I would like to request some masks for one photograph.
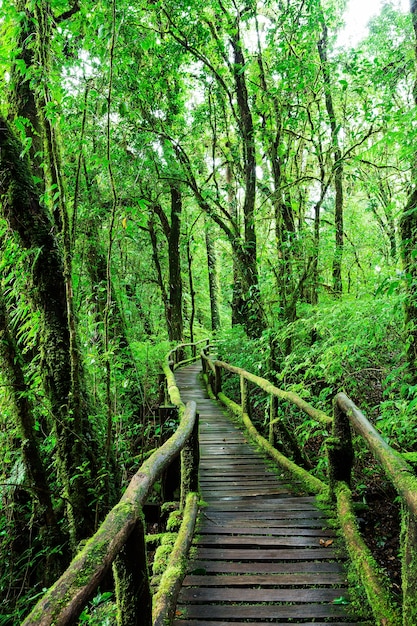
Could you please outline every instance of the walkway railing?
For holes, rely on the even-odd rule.
[[[163,624],[173,611],[171,591],[178,585],[178,573],[173,566],[186,552],[191,540],[198,509],[198,463],[199,459],[198,428],[198,419],[195,402],[189,402],[186,406],[182,403],[173,373],[174,366],[181,362],[196,360],[197,344],[183,344],[170,352],[163,365],[167,383],[167,394],[171,403],[177,408],[180,421],[176,433],[145,461],[133,477],[120,501],[109,513],[97,531],[80,551],[60,578],[42,597],[21,626],[62,626],[75,624],[87,603],[94,595],[111,567],[115,581],[118,623],[124,626],[147,626]],[[145,531],[143,507],[152,487],[170,465],[181,452],[181,506],[183,510],[183,523],[171,555],[171,560],[161,581],[159,589],[153,598],[150,587],[145,542]],[[190,350],[192,354],[186,359],[186,352]]]
[[[203,371],[209,390],[230,410],[241,419],[250,435],[256,442],[272,459],[302,482],[307,490],[313,493],[322,494],[335,501],[339,520],[351,559],[356,568],[358,578],[362,580],[376,624],[383,626],[415,626],[417,619],[416,591],[417,587],[417,479],[411,467],[404,458],[387,444],[361,412],[345,394],[339,393],[334,399],[333,418],[313,407],[294,393],[281,390],[265,379],[224,362],[212,359],[202,350]],[[355,514],[350,486],[354,454],[351,432],[351,427],[360,435],[398,493],[402,503],[402,521],[401,544],[403,601],[401,610],[397,605],[391,592],[389,579],[378,566],[360,533]],[[329,433],[326,442],[329,464],[329,482],[325,483],[312,475],[305,467],[308,463],[305,458],[282,414],[278,417],[278,401],[287,401],[328,429]],[[270,411],[268,440],[257,431],[250,417],[252,413],[251,394],[248,389],[249,383],[258,387],[269,395]],[[236,403],[222,392],[222,378],[224,373],[240,376],[240,403]],[[277,433],[285,440],[296,462],[291,461],[274,447]]]

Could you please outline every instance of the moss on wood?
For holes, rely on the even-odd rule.
[[[160,582],[159,588],[153,599],[153,626],[164,626],[172,620],[175,611],[176,601],[186,570],[187,562],[187,557],[192,541],[199,505],[199,497],[197,493],[189,493],[186,498],[186,502],[183,514],[183,520],[177,537],[175,543],[170,552],[168,562]]]
[[[403,626],[415,626],[417,623],[417,605],[416,601],[417,579],[417,521],[407,507],[403,506],[402,511],[401,536],[402,560],[402,577],[403,599]]]
[[[216,369],[222,368],[226,370],[242,376],[247,380],[254,383],[266,392],[283,400],[286,400],[294,404],[304,412],[314,419],[328,427],[332,425],[333,421],[331,417],[327,416],[323,411],[316,409],[296,394],[292,392],[287,392],[276,387],[264,378],[254,375],[242,369],[221,361],[214,361],[214,365]]]
[[[184,446],[194,425],[196,412],[196,404],[191,402],[183,410],[180,424],[175,434],[149,459],[145,462],[134,476],[120,501],[110,512],[97,532],[85,545],[61,577],[37,604],[21,626],[49,626],[54,623],[58,623],[62,626],[73,624],[109,569],[113,560],[125,544],[141,518],[141,507],[154,483],[161,473]]]
[[[335,486],[335,493],[339,520],[343,533],[350,558],[363,585],[374,617],[376,626],[398,626],[402,623],[400,611],[393,601],[389,589],[389,582],[385,574],[378,566],[369,549],[364,542],[358,528],[355,515],[353,511],[351,492],[347,484],[339,481]]]

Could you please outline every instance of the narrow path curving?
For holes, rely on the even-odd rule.
[[[223,626],[228,623],[237,626],[260,626],[270,622],[308,626],[352,625],[369,623],[355,618],[344,601],[348,601],[348,592],[338,543],[330,524],[329,514],[316,506],[314,497],[297,494],[297,488],[271,470],[265,460],[254,449],[217,403],[209,399],[199,380],[201,366],[197,363],[176,371],[176,380],[184,402],[196,400],[200,417],[200,482],[202,497],[207,504],[201,511],[189,565],[177,605],[175,626]]]

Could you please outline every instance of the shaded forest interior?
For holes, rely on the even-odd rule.
[[[173,344],[211,337],[218,357],[294,392],[331,416],[333,395],[346,391],[394,448],[413,463],[417,458],[417,187],[416,183],[417,81],[417,1],[411,0],[409,12],[388,1],[371,21],[366,36],[353,46],[339,45],[338,38],[345,20],[344,4],[335,0],[303,0],[276,2],[194,2],[102,0],[95,2],[2,0],[0,22],[0,264],[0,625],[19,624],[44,588],[49,587],[117,501],[143,460],[177,428],[175,412],[160,413],[160,363]],[[383,566],[398,584],[398,508],[389,485],[363,448],[354,467],[359,517]],[[282,408],[298,443],[319,478],[327,472],[322,424]],[[269,411],[264,397],[252,390],[253,419],[262,427]],[[163,485],[157,484],[150,505],[161,506]],[[233,398],[240,391],[231,379],[224,386]]]

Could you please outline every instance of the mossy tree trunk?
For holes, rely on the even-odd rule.
[[[333,164],[335,195],[335,209],[334,213],[335,229],[335,248],[333,260],[333,290],[336,295],[342,294],[342,266],[344,243],[343,214],[343,207],[344,203],[343,194],[343,178],[344,174],[342,156],[338,138],[339,126],[337,122],[331,87],[331,77],[328,59],[328,31],[327,27],[321,6],[320,7],[320,18],[322,30],[322,36],[318,43],[318,49],[323,77],[324,85],[325,103],[330,125],[333,155]]]
[[[31,160],[33,173],[36,177],[41,192],[44,188],[43,181],[43,170],[41,164],[41,155],[43,150],[42,133],[41,125],[39,120],[34,92],[30,85],[31,75],[31,69],[34,64],[34,51],[33,36],[34,32],[33,15],[28,9],[26,0],[15,0],[16,11],[19,16],[19,24],[17,29],[16,44],[17,54],[10,75],[10,87],[8,101],[8,119],[12,124],[17,117],[24,124],[26,139],[29,145],[29,152]]]
[[[21,157],[22,147],[13,134],[6,120],[0,116],[0,167],[3,173],[0,182],[1,214],[7,221],[22,248],[30,253],[30,282],[29,295],[34,307],[41,315],[40,342],[43,378],[46,392],[50,402],[53,425],[57,443],[58,471],[64,487],[64,494],[67,501],[71,535],[74,543],[91,534],[95,526],[95,516],[91,501],[97,494],[97,489],[92,493],[91,481],[99,475],[98,461],[93,450],[94,434],[89,417],[91,412],[82,376],[82,364],[80,359],[79,369],[74,370],[70,353],[77,349],[70,341],[67,297],[62,256],[54,234],[54,229],[46,210],[40,203],[34,185],[28,161]],[[78,380],[73,379],[76,373]]]
[[[402,213],[400,220],[401,254],[407,282],[407,292],[405,302],[405,318],[406,330],[408,338],[406,345],[408,368],[412,384],[416,384],[417,380],[417,262],[415,252],[417,248],[417,184],[416,179],[417,173],[417,169],[414,165],[413,174],[414,176],[413,187]],[[417,65],[417,0],[412,0],[410,8],[415,36],[415,57]],[[417,105],[417,66],[413,94],[414,100]]]
[[[169,260],[169,306],[170,310],[169,339],[172,341],[183,341],[182,290],[181,263],[180,246],[182,202],[181,192],[178,186],[170,184],[171,204],[171,224],[168,242]]]
[[[43,461],[40,449],[40,441],[37,435],[33,406],[30,399],[23,369],[22,358],[10,327],[5,303],[1,292],[0,294],[0,363],[9,387],[9,396],[13,405],[17,429],[21,440],[21,450],[27,481],[30,487],[30,493],[35,495],[37,502],[35,517],[29,524],[38,527],[42,542],[48,549],[47,563],[42,572],[42,581],[44,585],[50,585],[59,574],[62,566],[66,563],[61,548],[68,542],[68,538],[59,526],[57,517],[54,510],[52,494],[45,465]],[[31,527],[29,533],[38,531]],[[25,524],[27,520],[21,520]]]
[[[158,251],[158,244],[152,215],[148,221],[149,231],[151,238],[153,253],[153,258],[163,299],[169,339],[171,341],[183,341],[183,335],[184,329],[182,308],[183,304],[183,295],[181,269],[180,239],[181,235],[182,195],[179,186],[173,182],[169,184],[170,194],[170,219],[168,218],[161,205],[157,203],[152,204],[153,213],[158,216],[163,232],[168,244],[168,288],[166,288]]]
[[[220,327],[219,295],[218,275],[217,270],[217,261],[215,245],[210,230],[210,225],[205,219],[205,238],[207,258],[210,303],[211,321],[211,327],[213,332],[219,331]]]
[[[236,18],[230,41],[233,52],[233,76],[235,84],[235,92],[239,114],[238,119],[239,129],[242,139],[242,158],[245,178],[244,187],[244,198],[242,211],[244,224],[244,243],[233,250],[238,253],[238,271],[241,279],[242,293],[241,307],[239,313],[242,323],[245,327],[249,336],[253,338],[260,337],[266,326],[266,321],[262,304],[259,283],[257,260],[257,241],[255,225],[256,171],[255,130],[250,106],[246,80],[245,65],[246,61],[243,52],[240,29],[240,14]]]

